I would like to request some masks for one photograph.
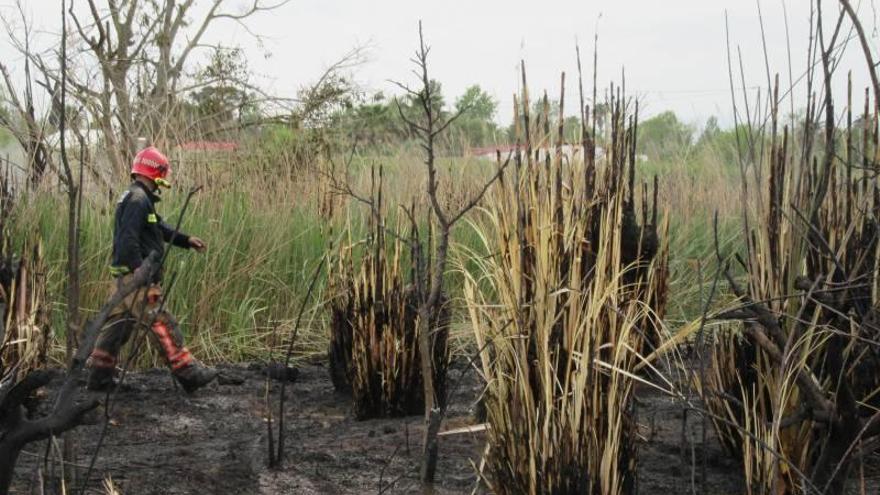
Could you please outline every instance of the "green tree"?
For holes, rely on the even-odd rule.
[[[708,154],[719,158],[724,165],[733,165],[738,163],[740,153],[743,157],[748,156],[748,127],[742,124],[738,128],[722,129],[714,116],[708,119],[700,136],[696,143],[695,147],[699,152]],[[736,151],[739,145],[740,152]]]
[[[229,126],[237,120],[241,123],[242,118],[252,107],[252,96],[248,90],[249,69],[247,61],[241,48],[224,48],[216,47],[212,53],[208,63],[196,74],[197,89],[189,94],[191,109],[200,127],[209,131]]]
[[[453,148],[472,146],[487,146],[495,141],[497,126],[494,120],[497,110],[498,102],[478,85],[472,85],[455,101],[455,111],[462,114],[451,127],[450,137],[453,141]]]
[[[549,145],[555,145],[558,136],[560,104],[558,100],[548,99],[546,113],[544,99],[541,98],[532,102],[529,116],[533,132],[533,138],[541,135],[545,127],[545,118],[549,120],[550,136]],[[580,116],[574,115],[569,115],[563,118],[563,141],[568,144],[578,144],[582,141]],[[514,142],[517,138],[515,134],[516,122],[512,122],[505,130],[505,136],[510,142]],[[567,107],[570,113],[577,113],[577,108]]]
[[[401,125],[400,120],[395,102],[387,99],[383,93],[377,92],[366,101],[361,102],[345,109],[340,117],[340,126],[347,137],[351,138],[361,146],[374,147],[388,144],[396,140],[405,139],[406,133]]]
[[[666,111],[640,123],[638,130],[638,146],[640,151],[653,159],[663,160],[678,157],[689,152],[692,145],[694,129],[690,126],[680,121],[673,111]]]
[[[408,121],[424,125],[423,119],[424,111],[418,97],[413,94],[407,94],[402,97],[397,99],[397,103],[400,107],[400,111]],[[446,107],[445,99],[442,93],[442,86],[439,81],[432,79],[429,82],[430,91],[432,96],[431,103],[433,114],[437,119],[443,120],[448,117],[448,112],[445,111]],[[416,137],[412,132],[410,127],[402,124],[401,127],[406,134],[408,139]]]
[[[707,120],[703,130],[697,142],[697,146],[701,147],[713,142],[723,132],[719,125],[717,117],[711,115]]]
[[[461,112],[466,111],[469,118],[485,122],[491,122],[494,118],[497,112],[498,102],[478,85],[475,84],[467,88],[463,94],[456,100],[455,106],[456,112]]]

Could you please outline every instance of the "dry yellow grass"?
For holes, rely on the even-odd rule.
[[[632,410],[637,368],[657,341],[665,306],[667,265],[666,221],[649,210],[647,197],[639,218],[635,206],[633,142],[623,99],[611,103],[615,111],[613,141],[605,144],[610,156],[597,162],[591,158],[567,160],[560,154],[540,160],[527,156],[496,186],[475,226],[484,247],[469,261],[479,267],[466,275],[465,296],[487,386],[485,396],[488,424],[487,482],[497,494],[582,493],[614,495],[632,492],[636,460],[635,427]]]

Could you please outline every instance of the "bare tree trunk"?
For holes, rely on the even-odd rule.
[[[114,166],[124,169],[136,151],[136,138],[145,135],[154,141],[162,137],[158,135],[166,126],[164,121],[172,106],[171,98],[192,52],[205,47],[203,36],[216,21],[228,21],[241,22],[255,14],[274,10],[286,4],[290,0],[282,0],[272,3],[267,0],[250,0],[247,7],[239,12],[223,11],[221,7],[234,3],[215,0],[208,2],[207,9],[194,19],[192,14],[195,0],[128,0],[124,2],[109,2],[108,8],[101,8],[96,0],[87,0],[90,14],[89,24],[81,23],[74,13],[70,12],[79,36],[88,48],[88,52],[100,68],[104,84],[103,92],[98,93],[88,90],[87,84],[76,85],[82,91],[77,95],[95,116],[106,136],[105,146],[107,154]],[[133,100],[132,68],[147,74],[145,87],[137,86],[137,99]],[[181,43],[184,28],[193,28]],[[176,44],[183,47],[178,51],[174,51]]]
[[[98,119],[104,139],[104,149],[112,169],[124,169],[126,165],[124,157],[120,151],[121,147],[114,128],[112,118],[113,112],[112,97],[109,91],[109,79],[105,79],[105,88],[100,97]]]
[[[67,287],[67,303],[68,323],[66,339],[66,356],[69,363],[76,345],[76,334],[78,330],[79,322],[80,279],[79,274],[79,221],[78,200],[80,192],[80,188],[75,182],[67,151],[67,98],[66,73],[67,69],[66,30],[66,0],[62,0],[62,34],[60,58],[61,73],[59,121],[60,143],[60,152],[67,188],[68,210],[67,267],[68,282]]]
[[[80,325],[80,263],[79,259],[80,247],[79,210],[82,184],[82,163],[80,168],[79,183],[75,183],[67,149],[67,29],[66,0],[61,0],[62,32],[60,59],[61,74],[60,89],[59,122],[61,159],[66,180],[68,205],[67,260],[67,317],[66,342],[66,358],[68,366],[71,364],[77,344],[77,336]],[[76,444],[68,434],[63,437],[63,462],[70,466],[75,466]],[[66,473],[71,473],[73,483],[76,478],[74,471],[62,470]]]
[[[416,262],[415,286],[418,293],[419,306],[418,343],[425,404],[423,452],[420,476],[425,493],[432,493],[439,451],[438,435],[447,406],[446,393],[438,393],[438,380],[445,380],[446,363],[435,363],[434,333],[441,330],[435,327],[439,320],[443,302],[443,285],[446,269],[451,231],[455,224],[479,203],[490,186],[501,177],[510,161],[510,156],[476,194],[459,211],[449,212],[441,205],[435,158],[436,139],[459,117],[470,109],[466,107],[450,117],[444,117],[435,106],[437,96],[429,78],[427,61],[429,49],[425,43],[421,21],[419,27],[419,46],[415,60],[420,78],[420,90],[414,90],[401,83],[395,83],[420,105],[422,122],[411,121],[398,103],[398,112],[410,133],[420,139],[425,152],[426,186],[430,202],[431,221],[439,229],[436,249],[429,244],[426,250],[430,256],[425,261],[420,254]]]
[[[421,480],[425,483],[432,484],[435,478],[437,461],[439,450],[438,435],[442,420],[434,379],[434,355],[431,334],[433,330],[434,313],[427,304],[422,304],[419,309],[419,350],[423,383],[425,407],[425,429],[423,437],[423,459],[420,472]],[[433,491],[428,488],[427,492]]]
[[[121,165],[124,171],[127,167],[128,163],[133,159],[135,153],[136,131],[137,125],[135,120],[131,102],[130,95],[127,85],[127,67],[125,70],[117,69],[111,73],[111,82],[113,86],[114,99],[116,103],[115,112],[118,129],[119,139],[117,152],[122,160]]]

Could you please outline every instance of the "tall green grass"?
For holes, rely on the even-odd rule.
[[[333,223],[321,218],[304,202],[293,198],[276,197],[274,207],[261,207],[253,196],[272,193],[265,190],[251,190],[239,185],[226,190],[210,190],[195,196],[182,226],[184,232],[204,238],[209,250],[203,255],[190,250],[172,249],[166,262],[165,281],[169,309],[178,316],[188,344],[200,358],[209,361],[265,358],[267,353],[281,345],[298,308],[309,274],[323,255],[333,232]],[[52,303],[52,326],[59,338],[65,327],[66,239],[66,201],[61,195],[40,192],[21,199],[13,215],[11,229],[13,240],[40,239],[46,252],[48,289]],[[90,200],[84,205],[81,222],[82,236],[82,310],[88,315],[97,310],[109,294],[112,286],[109,269],[114,203]],[[167,193],[157,209],[175,226],[185,195],[181,190]],[[323,352],[320,324],[315,324],[314,328],[302,329],[299,351],[307,354]]]
[[[701,284],[707,292],[716,268],[713,217],[718,212],[718,236],[722,253],[732,252],[744,245],[739,208],[742,203],[739,166],[728,159],[722,149],[707,145],[686,153],[682,152],[676,159],[653,160],[640,163],[636,169],[637,181],[649,182],[656,176],[659,181],[660,201],[670,214],[669,241],[671,255],[669,288],[670,296],[666,318],[670,328],[676,328],[699,317],[702,310],[700,299]]]
[[[329,165],[299,166],[280,155],[274,162],[270,154],[245,151],[233,156],[176,156],[172,179],[176,188],[165,192],[157,210],[174,226],[190,186],[206,186],[193,199],[181,229],[208,242],[206,255],[174,248],[167,259],[166,283],[175,278],[168,297],[168,308],[179,318],[188,343],[200,358],[210,362],[265,359],[278,350],[289,333],[312,271],[347,223],[356,232],[363,232],[368,209],[352,199],[333,194],[324,174]],[[638,180],[651,181],[656,173],[660,179],[661,202],[670,210],[671,271],[669,321],[687,321],[699,312],[695,261],[712,259],[712,211],[720,210],[722,238],[737,243],[736,209],[739,193],[732,166],[709,154],[699,154],[684,162],[647,162],[638,166]],[[65,315],[67,204],[63,192],[44,189],[20,197],[9,224],[16,251],[28,240],[42,239],[47,265],[48,294],[52,305],[52,325],[57,337],[63,336]],[[87,316],[95,312],[111,291],[109,264],[115,199],[129,185],[127,176],[106,180],[115,190],[110,192],[88,182],[82,215],[82,309]],[[368,197],[370,167],[381,164],[385,174],[389,218],[396,218],[398,204],[424,206],[427,198],[421,188],[421,164],[415,150],[404,147],[386,156],[357,156],[346,166],[342,157],[335,159],[337,179],[349,181],[354,189]],[[465,226],[454,231],[455,249],[447,286],[453,311],[450,344],[455,350],[470,346],[471,333],[464,321],[462,268],[473,274],[477,264],[469,254],[486,249],[476,230]],[[494,162],[470,158],[443,157],[440,161],[442,198],[454,206],[467,200],[495,167]],[[300,330],[296,356],[319,355],[327,351],[323,290],[318,290]],[[332,217],[322,206],[333,199]]]

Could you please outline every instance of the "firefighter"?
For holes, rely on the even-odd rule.
[[[163,355],[173,375],[188,394],[212,382],[218,373],[199,364],[184,345],[176,320],[162,306],[161,273],[157,273],[149,286],[132,294],[113,310],[95,345],[87,364],[90,370],[87,386],[90,390],[107,390],[115,385],[114,378],[119,351],[136,329],[149,327],[149,331]],[[166,242],[178,247],[204,252],[207,246],[201,239],[177,231],[162,220],[155,210],[155,204],[160,201],[160,187],[170,187],[167,179],[170,169],[169,160],[155,147],[148,147],[139,152],[134,159],[131,171],[132,183],[118,201],[115,212],[112,257],[110,271],[114,279],[113,292],[132,278],[134,272],[154,250],[162,257]]]

